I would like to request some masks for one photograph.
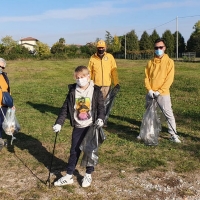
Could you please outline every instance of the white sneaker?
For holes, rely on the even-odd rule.
[[[137,135],[137,140],[141,140],[140,134],[138,137]]]
[[[82,180],[82,187],[87,187],[91,185],[92,179],[91,174],[87,174],[87,172]]]
[[[172,134],[170,140],[176,143],[181,143],[181,142],[178,135],[174,134],[173,136]]]
[[[0,152],[4,146],[6,146],[5,142],[1,137],[0,140]]]
[[[73,183],[73,180],[72,175],[67,174],[66,176],[62,177],[58,180],[55,182],[54,181],[54,186],[61,186],[68,185]]]

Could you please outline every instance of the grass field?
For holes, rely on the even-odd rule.
[[[80,187],[80,179],[84,174],[84,170],[78,166],[76,173],[77,181],[75,185],[59,188],[52,186],[50,190],[45,183],[48,176],[48,172],[55,136],[52,130],[53,125],[68,91],[67,85],[74,82],[73,77],[73,71],[76,66],[89,64],[87,59],[74,59],[76,60],[56,61],[9,61],[6,67],[16,108],[16,114],[22,130],[16,135],[17,139],[10,145],[10,136],[4,135],[8,142],[8,147],[3,149],[0,153],[0,166],[1,170],[0,181],[0,194],[3,199],[122,199],[164,199],[181,198],[196,199],[195,195],[199,195],[197,189],[188,186],[178,187],[181,183],[180,179],[188,183],[195,179],[190,179],[199,173],[200,161],[200,82],[200,63],[193,63],[175,62],[175,79],[171,89],[172,104],[177,124],[177,130],[182,142],[181,144],[175,144],[169,141],[166,123],[163,124],[158,146],[153,147],[147,146],[135,139],[138,135],[144,110],[145,97],[144,78],[144,68],[147,61],[117,60],[118,70],[121,89],[115,101],[105,133],[107,138],[99,150],[99,162],[93,176],[94,182],[90,188],[84,189]],[[65,169],[69,153],[72,128],[67,119],[62,130],[58,135],[53,166],[54,173],[51,177],[51,182],[65,173]],[[155,187],[146,189],[134,179],[136,178],[162,180],[166,188],[177,187],[173,194]],[[166,178],[168,172],[177,174]],[[200,180],[197,176],[197,180],[200,185]],[[150,183],[155,185],[159,183]]]

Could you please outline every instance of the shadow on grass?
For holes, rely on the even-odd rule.
[[[58,115],[60,110],[60,107],[55,107],[45,104],[41,104],[33,103],[29,101],[26,102],[26,103],[31,106],[35,109],[41,112],[42,113],[51,112],[53,114]]]
[[[109,122],[109,119],[108,122],[108,126],[109,127],[105,128],[108,132],[117,134],[120,138],[132,141],[136,140],[136,138],[139,134],[139,128],[141,124],[141,122],[134,119],[129,118],[120,116],[112,115],[110,115],[109,118],[113,118],[119,120],[123,121],[121,122],[125,121],[131,124],[130,125],[130,126],[125,125],[117,123]]]
[[[39,140],[29,135],[25,135],[27,134],[20,132],[15,135],[17,139],[13,141],[13,143],[11,146],[11,137],[7,135],[3,136],[7,139],[7,150],[12,153],[13,153],[16,158],[31,172],[33,176],[34,176],[41,182],[45,184],[46,184],[46,180],[41,180],[33,171],[34,167],[35,169],[35,164],[31,166],[29,166],[27,155],[22,154],[18,155],[15,150],[15,147],[17,147],[23,151],[24,150],[25,150],[35,158],[40,164],[42,163],[49,171],[52,157],[52,153],[50,153],[42,144]],[[54,171],[60,171],[65,169],[67,165],[67,163],[62,160],[58,158],[54,155],[52,164],[51,168],[51,172]],[[52,151],[53,153],[53,143],[52,145]]]

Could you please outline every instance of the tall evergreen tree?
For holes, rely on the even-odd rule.
[[[141,50],[151,50],[152,48],[152,43],[150,38],[147,32],[145,31],[144,31],[139,42],[140,51]]]
[[[124,51],[125,43],[125,39],[126,37],[126,50],[129,51],[139,50],[139,46],[138,37],[135,32],[135,30],[133,30],[129,32],[125,35],[127,36],[123,38],[122,41],[122,46]]]
[[[166,39],[165,40],[166,44],[166,52],[169,56],[173,56],[174,50],[175,49],[174,42],[174,38],[170,30],[167,30],[163,33],[162,38]]]
[[[185,52],[186,46],[184,39],[180,32],[178,32],[178,52],[180,53]],[[174,45],[175,49],[174,47],[174,53],[176,53],[177,43],[177,31],[173,34],[174,40]]]
[[[110,32],[108,31],[106,31],[105,38],[106,45],[107,47],[107,51],[110,51],[108,52],[112,51],[112,48],[113,38]]]
[[[194,28],[195,30],[191,35],[188,41],[187,42],[187,51],[190,52],[196,52],[199,57],[200,53],[200,21],[199,21],[194,25],[193,29]]]
[[[160,38],[160,37],[156,30],[154,29],[151,35],[150,34],[151,43],[152,47],[151,45],[151,49],[154,49],[154,43],[156,39]]]

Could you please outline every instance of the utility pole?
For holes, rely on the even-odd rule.
[[[125,60],[126,58],[126,33],[125,35]]]
[[[178,52],[179,54],[178,49],[178,17],[177,15],[176,22],[176,31],[177,35],[176,36],[176,59],[178,62]]]

